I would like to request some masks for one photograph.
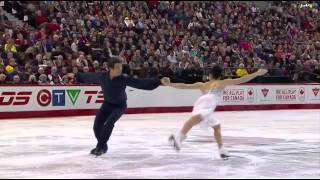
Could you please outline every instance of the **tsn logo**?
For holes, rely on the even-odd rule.
[[[89,104],[93,102],[95,100],[91,100],[94,98],[92,97],[96,97],[95,103],[98,104],[99,104],[103,103],[104,99],[103,93],[101,90],[100,92],[96,91],[85,91],[85,93],[83,94],[87,95],[86,105],[87,104]]]
[[[32,93],[33,92],[27,91],[19,92],[5,91],[0,93],[0,106],[20,105],[27,105],[29,103]]]

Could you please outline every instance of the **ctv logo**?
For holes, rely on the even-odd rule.
[[[66,91],[67,93],[69,98],[74,106],[80,94],[81,90],[77,89],[63,90],[52,90],[52,93],[49,91],[45,89],[39,91],[37,97],[37,101],[39,105],[44,107],[50,105],[52,102],[52,106],[65,106],[66,104],[65,100],[66,98]]]
[[[27,91],[19,92],[5,91],[0,93],[0,106],[20,105],[27,105],[29,103],[32,93],[33,92]]]

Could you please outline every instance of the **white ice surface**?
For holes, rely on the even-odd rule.
[[[180,153],[175,152],[168,144],[168,135],[172,132],[176,132],[190,116],[186,113],[128,115],[124,115],[117,123],[109,143],[109,150],[107,154],[97,158],[89,155],[89,151],[95,146],[96,142],[92,129],[94,116],[41,119],[0,120],[0,178],[320,178],[320,110],[281,110],[275,111],[219,112],[215,113],[222,123],[222,130],[225,146],[234,157],[226,161],[219,159],[217,148],[212,132],[204,132],[197,127],[191,131],[183,145]]]

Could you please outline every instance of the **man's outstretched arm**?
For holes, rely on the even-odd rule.
[[[164,83],[161,83],[166,80],[166,78],[162,78],[161,80],[157,78],[137,78],[129,77],[125,76],[126,85],[134,88],[146,90],[153,90],[160,86],[160,85]]]
[[[95,84],[99,84],[100,83],[102,78],[104,77],[104,73],[94,73],[88,72],[90,73],[76,73],[78,74],[69,73],[68,76],[72,78],[76,78],[79,83]]]

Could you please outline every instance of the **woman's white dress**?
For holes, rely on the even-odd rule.
[[[192,113],[192,115],[201,115],[203,119],[200,124],[200,127],[207,130],[209,127],[213,127],[218,125],[220,124],[219,120],[215,117],[214,112],[214,111],[216,108],[216,107],[220,101],[223,94],[223,89],[212,89],[205,94],[198,98],[194,105]]]

